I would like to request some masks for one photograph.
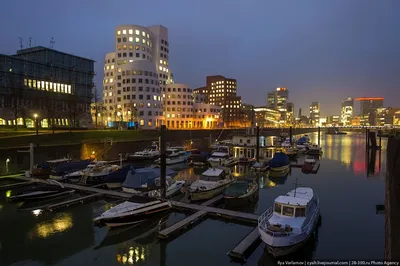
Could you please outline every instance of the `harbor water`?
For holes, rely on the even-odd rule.
[[[103,210],[117,203],[115,199],[103,198],[51,212],[43,212],[28,204],[15,204],[7,203],[6,199],[13,191],[0,189],[0,266],[45,265],[72,266],[111,265],[213,266],[241,265],[231,260],[227,253],[232,249],[249,233],[254,229],[254,225],[233,223],[227,220],[208,217],[192,228],[172,239],[163,240],[157,239],[157,232],[187,217],[190,213],[172,212],[134,227],[123,228],[109,231],[106,227],[95,227],[91,220]],[[266,173],[254,174],[247,166],[237,165],[232,168],[235,177],[239,178],[250,177],[258,179],[260,185],[259,200],[254,204],[242,207],[239,211],[261,214],[270,207],[276,197],[294,189],[296,180],[299,185],[312,187],[320,197],[321,221],[314,235],[300,251],[286,259],[293,260],[384,260],[384,215],[376,214],[376,205],[384,204],[386,161],[386,140],[382,140],[382,150],[377,152],[372,161],[365,151],[365,134],[352,133],[347,135],[321,135],[321,145],[324,153],[320,158],[320,168],[317,174],[303,174],[299,168],[292,168],[288,176],[279,178],[269,178]],[[274,265],[278,262],[264,251],[264,247],[262,242],[252,250],[245,265]],[[192,182],[198,179],[204,168],[182,167],[176,179]],[[0,186],[12,182],[8,179],[0,179]],[[317,134],[310,134],[311,141],[317,143]],[[217,207],[225,207],[222,202]]]

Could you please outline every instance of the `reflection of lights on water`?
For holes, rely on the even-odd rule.
[[[6,195],[6,198],[9,198],[11,196],[11,192],[13,191],[9,190],[8,190],[5,195]]]
[[[123,254],[117,254],[116,258],[118,263],[120,264],[127,265],[135,265],[136,263],[145,261],[146,257],[149,257],[150,253],[150,249],[151,245],[147,245],[143,246],[141,244],[141,247],[138,246],[134,248],[135,247],[129,247],[129,251],[127,253]]]
[[[1,203],[0,206],[0,212],[3,208],[3,205]]]
[[[42,210],[40,209],[36,209],[38,210],[33,210],[32,212],[35,216],[39,216],[42,212]]]
[[[72,222],[72,218],[70,214],[64,214],[66,213],[59,215],[52,220],[41,223],[36,226],[36,233],[39,237],[44,238],[46,238],[56,233],[62,232],[72,227],[73,223]]]

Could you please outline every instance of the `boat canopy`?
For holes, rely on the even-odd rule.
[[[302,137],[298,140],[298,144],[308,143],[310,141],[308,137],[304,136]]]
[[[281,152],[276,152],[274,156],[269,162],[269,166],[273,168],[275,167],[279,167],[284,166],[289,164],[289,158],[285,153]]]
[[[214,152],[213,154],[212,152],[212,157],[222,157],[220,158],[225,157],[229,156],[229,154],[224,152]]]
[[[285,204],[295,206],[306,206],[311,199],[312,199],[314,195],[312,189],[307,187],[300,187],[287,193],[286,195],[277,197],[275,200],[276,203]]]
[[[154,186],[155,182],[154,180],[161,175],[160,170],[162,169],[158,168],[140,168],[133,171],[132,170],[127,173],[125,181],[122,185],[123,187],[132,188],[140,188],[145,184]],[[167,176],[171,176],[175,174],[176,172],[171,169],[166,168],[166,174]]]
[[[223,169],[217,168],[210,168],[201,174],[204,176],[211,177],[217,177],[221,175],[224,171]]]
[[[85,168],[91,163],[92,163],[92,160],[81,160],[79,161],[74,161],[62,163],[56,166],[55,170],[54,171],[56,175],[61,175],[81,170]]]
[[[111,173],[104,178],[105,183],[121,183],[125,181],[127,176],[128,172],[132,172],[134,175],[135,170],[134,166],[128,165],[129,166],[125,166],[120,169]]]

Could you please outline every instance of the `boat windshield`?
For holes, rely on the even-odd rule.
[[[305,217],[306,215],[306,208],[304,207],[296,207],[295,213],[295,217]]]
[[[294,208],[289,206],[283,206],[282,213],[282,215],[287,216],[293,217],[294,212]]]
[[[274,212],[278,214],[281,214],[282,206],[280,203],[275,203],[274,208]]]
[[[229,155],[217,154],[213,154],[212,156],[213,158],[217,158],[224,159],[229,158]]]
[[[201,175],[200,180],[207,181],[211,181],[216,182],[222,179],[221,178],[220,176],[209,176]]]

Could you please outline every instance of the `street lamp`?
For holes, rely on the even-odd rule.
[[[37,117],[38,119],[38,114],[34,113],[36,114],[33,115],[35,119],[36,136],[37,134],[38,136],[38,122]]]
[[[10,161],[10,160],[8,157],[5,162],[6,168],[6,173],[10,172],[9,171],[9,169],[8,165]]]

